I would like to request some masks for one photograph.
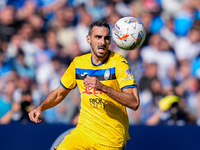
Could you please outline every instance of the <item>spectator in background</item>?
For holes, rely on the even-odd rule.
[[[55,30],[56,34],[57,43],[63,47],[65,55],[66,55],[70,52],[68,52],[69,48],[68,47],[75,39],[75,29],[74,25],[75,19],[75,12],[74,8],[67,6],[64,7],[57,11],[56,12],[53,19],[50,21],[49,22],[49,26]],[[69,40],[66,40],[67,39]]]
[[[51,59],[53,69],[51,73],[51,78],[49,78],[48,85],[50,91],[54,90],[59,84],[60,78],[63,74],[64,73],[63,69],[64,70],[68,67],[65,65],[61,64],[60,59],[59,61],[59,57],[56,57],[56,56]]]
[[[182,62],[178,71],[179,84],[176,89],[177,89],[177,93],[183,97],[185,101],[185,107],[189,113],[193,114],[196,117],[198,117],[198,111],[199,107],[198,102],[198,98],[199,80],[197,78],[191,75],[191,68],[189,62],[185,61],[183,62]]]
[[[6,51],[7,47],[7,45],[9,42],[13,34],[16,34],[19,29],[21,26],[21,22],[15,18],[15,8],[11,6],[7,6],[2,10],[0,12],[0,31],[1,47],[3,51]]]
[[[130,11],[131,10],[130,14],[131,12],[130,16],[133,16],[139,19],[142,19],[143,13],[144,15],[146,11],[147,12],[143,4],[143,1],[131,1],[129,7]]]
[[[182,37],[178,40],[175,43],[174,48],[175,54],[177,58],[178,62],[185,61],[185,60],[190,62],[199,55],[200,51],[200,33],[199,28],[193,27],[195,28],[191,28],[188,33],[187,36]]]
[[[169,68],[167,75],[161,82],[164,93],[165,93],[171,89],[173,89],[173,88],[178,86],[179,84],[179,80],[177,74],[178,67],[176,66],[177,67],[173,67]]]
[[[152,14],[148,12],[144,12],[141,17],[141,21],[142,21],[145,28],[146,34],[146,36],[144,42],[141,47],[145,47],[145,46],[149,45],[149,40],[152,34],[150,31],[150,28],[149,27],[152,21],[153,17],[153,15]]]
[[[8,46],[6,52],[5,52],[7,60],[8,59],[13,58],[17,56],[17,54],[19,51],[21,47],[21,45],[22,37],[20,35],[16,34],[12,36],[9,43],[8,42]]]
[[[144,74],[140,80],[139,85],[139,89],[141,92],[145,90],[151,90],[151,84],[154,79],[158,79],[157,73],[158,69],[158,67],[157,63],[145,63],[144,66]]]
[[[161,6],[159,4],[157,0],[145,0],[144,3],[145,7],[152,15],[153,16],[152,19],[151,23],[149,27],[150,32],[154,34],[159,32],[161,28],[162,28],[164,23],[164,19],[162,13],[161,13],[162,11]]]
[[[53,18],[56,11],[58,11],[60,9],[66,4],[67,0],[47,0],[49,1],[44,0],[40,0],[39,2],[38,0],[38,8],[42,15],[47,21]]]
[[[158,55],[160,46],[161,38],[159,34],[153,34],[152,37],[151,35],[147,46],[143,47],[140,52],[141,56],[143,60],[143,62],[147,62],[151,63],[153,62],[157,63],[157,57],[155,57],[157,53]]]
[[[146,125],[157,125],[161,124],[168,125],[176,125],[181,126],[187,124],[195,124],[196,120],[194,116],[182,107],[180,103],[181,103],[181,99],[179,96],[175,95],[173,91],[169,91],[166,96],[164,96],[161,100],[160,98],[159,104],[157,109],[146,121]]]
[[[18,52],[16,57],[11,59],[13,68],[18,74],[21,77],[25,84],[29,85],[33,84],[32,83],[35,79],[35,67],[31,66],[27,66],[25,62],[25,56],[24,52],[20,49]]]
[[[200,79],[200,53],[196,58],[192,60],[191,65],[192,75],[199,79]]]
[[[183,1],[171,0],[161,0],[161,4],[163,11],[164,14],[168,14],[169,16],[174,17],[182,10],[183,5]]]
[[[51,59],[47,52],[45,50],[45,40],[42,38],[34,38],[33,41],[37,49],[35,53],[34,52],[34,57],[36,69],[36,81],[39,86],[44,94],[43,96],[46,97],[46,95],[49,91],[48,84],[49,79],[51,79],[53,67],[51,61]]]
[[[26,82],[17,72],[14,71],[13,70],[9,76],[7,76],[6,80],[8,81],[10,80],[14,82],[15,86],[15,88],[12,94],[12,103],[16,103],[20,105],[21,101],[22,93],[22,91],[27,90],[28,86],[30,86],[30,83]],[[13,113],[12,118],[12,122],[10,123],[14,123],[19,121],[21,114],[20,109],[22,108],[20,107],[21,108],[17,111]]]
[[[140,93],[141,107],[140,106],[141,112],[141,121],[143,124],[145,120],[153,110],[155,106],[154,103],[152,88],[151,86],[152,86],[153,81],[158,79],[157,74],[158,67],[156,63],[145,63],[144,66],[144,75],[142,76],[138,85]]]
[[[48,54],[50,58],[57,57],[58,57],[60,52],[63,48],[60,44],[58,44],[57,36],[57,32],[55,30],[51,29],[49,30],[48,30],[45,36],[46,42],[45,40],[46,46],[46,51]]]
[[[0,49],[0,90],[3,84],[1,82],[5,76],[6,77],[12,70],[12,64],[6,59],[5,58],[5,52],[4,54],[3,50]]]
[[[24,23],[20,29],[18,33],[22,39],[20,45],[21,48],[24,53],[25,59],[24,57],[25,64],[29,67],[35,67],[35,64],[33,55],[37,50],[38,49],[36,45],[34,44],[32,40],[33,40],[33,33],[34,31],[31,25],[29,24],[31,23]]]
[[[126,16],[130,16],[131,12],[131,10],[129,8],[129,3],[124,1],[125,0],[113,0],[113,1],[115,4],[115,11],[119,14],[121,15],[119,16],[125,17]]]
[[[166,16],[166,19],[164,24],[160,31],[160,34],[163,39],[167,40],[167,41],[169,44],[170,48],[173,48],[174,46],[175,41],[179,38],[178,37],[174,32],[174,19],[169,16]]]
[[[69,66],[72,61],[76,56],[80,56],[82,53],[80,49],[80,47],[77,41],[75,39],[75,42],[74,40],[68,48],[70,49],[68,50],[69,52],[70,53],[66,54],[65,53],[63,50],[60,52],[59,59],[61,63],[67,66]]]
[[[183,1],[182,4],[182,9],[175,15],[174,19],[175,27],[174,31],[176,35],[181,36],[185,36],[189,33],[188,32],[191,28],[194,22],[194,10],[191,4],[190,5],[190,1]]]
[[[11,122],[12,121],[12,117],[14,113],[18,111],[20,108],[19,103],[15,102],[13,102],[13,94],[15,89],[15,85],[16,86],[14,81],[12,80],[8,80],[4,85],[1,90],[2,91],[0,95],[0,124],[7,124]]]
[[[43,38],[45,37],[46,30],[42,27],[44,27],[44,21],[42,17],[43,16],[39,16],[41,15],[35,13],[35,14],[30,15],[27,19],[28,23],[30,23],[31,26],[33,30],[32,37],[34,38],[38,37]]]
[[[36,14],[37,9],[37,5],[36,1],[32,0],[25,0],[22,6],[17,9],[16,12],[16,16],[18,20],[28,20],[28,18],[34,14],[35,12]]]
[[[80,47],[81,53],[86,53],[90,52],[90,45],[88,45],[88,44],[85,37],[87,36],[87,31],[89,30],[89,26],[92,20],[92,17],[85,9],[84,7],[83,10],[81,13],[82,13],[80,17],[79,15],[79,21],[75,29],[75,31],[76,39]]]
[[[153,81],[151,83],[151,87],[152,99],[152,103],[154,107],[158,106],[158,103],[161,98],[163,95],[163,91],[161,83],[162,82],[158,79],[153,79]]]
[[[173,49],[171,49],[169,43],[164,39],[162,37],[159,45],[159,50],[157,54],[156,56],[155,54],[156,60],[157,58],[158,68],[159,66],[158,71],[158,75],[161,80],[162,80],[169,75],[168,74],[168,73],[171,68],[176,68],[177,64],[177,59],[176,61],[175,55]]]
[[[183,61],[179,64],[179,65],[176,72],[176,77],[178,82],[178,86],[179,85],[185,81],[186,80],[190,78],[191,77],[192,77],[191,73],[191,69],[190,64],[187,60]],[[181,94],[180,92],[179,94]]]
[[[176,65],[176,59],[173,53],[170,49],[170,47],[168,43],[165,39],[161,38],[162,37],[158,34],[154,34],[150,37],[149,44],[149,45],[141,49],[141,56],[143,60],[144,64],[146,62],[153,63],[157,63],[158,65],[158,78],[161,80],[167,76],[168,71],[171,67],[175,67]]]
[[[22,44],[23,40],[21,36],[22,35],[16,34],[12,36],[10,41],[8,45],[8,47],[5,53],[5,56],[4,56],[7,60],[12,66],[12,70],[15,70],[22,79],[27,85],[30,85],[33,80],[34,80],[35,76],[35,70],[34,66],[28,65],[26,63],[25,53],[23,52],[21,44]]]
[[[32,99],[31,92],[28,88],[27,90],[22,92],[21,101],[21,105],[20,103],[21,107],[21,111],[20,109],[21,113],[21,116],[19,120],[20,123],[24,124],[31,123],[31,122],[28,116],[28,113],[34,109],[35,108],[35,104],[34,106]]]
[[[194,11],[195,20],[194,24],[198,24],[196,25],[199,26],[200,20],[200,1],[196,0],[190,0],[190,3]]]
[[[115,8],[115,3],[112,1],[108,1],[104,7],[103,9],[104,17],[106,18],[113,14],[115,11],[116,13]]]
[[[131,68],[131,72],[132,70],[135,79],[137,83],[139,83],[141,78],[142,78],[143,74],[144,69],[143,71],[143,69],[144,65],[143,67],[143,62],[140,56],[140,48],[138,48],[134,50],[129,52],[126,58],[129,63],[129,64]]]
[[[41,102],[43,97],[43,93],[39,86],[36,82],[35,79],[34,81],[31,85],[30,88],[31,92],[32,100],[35,106],[39,105]]]
[[[104,18],[103,8],[105,5],[105,1],[97,0],[90,0],[90,1],[86,3],[86,8],[88,12],[92,16],[92,20],[100,20],[100,19]]]

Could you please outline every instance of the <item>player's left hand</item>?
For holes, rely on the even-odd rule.
[[[103,84],[95,77],[90,77],[88,74],[87,76],[84,80],[83,83],[85,87],[91,87],[95,89],[96,90],[101,91],[101,90],[103,86]]]

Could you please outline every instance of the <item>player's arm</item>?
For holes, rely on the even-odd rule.
[[[103,84],[102,83],[101,90],[102,91],[110,97],[123,105],[130,108],[134,110],[137,110],[139,106],[140,100],[139,101],[139,96],[137,87],[124,89],[122,92],[119,92],[115,90],[110,87],[107,86]]]
[[[127,88],[125,89],[121,92],[117,91],[112,88],[101,83],[97,78],[88,76],[84,79],[84,85],[87,87],[92,87],[97,90],[103,92],[113,99],[125,106],[130,108],[134,110],[137,110],[139,106],[140,100],[139,101],[139,96],[137,87],[131,88]]]
[[[42,122],[41,121],[39,118],[42,114],[43,111],[50,108],[55,106],[61,102],[68,94],[71,91],[64,88],[60,85],[58,88],[50,93],[49,94],[45,99],[39,106],[29,113],[29,116],[30,120],[36,123]]]

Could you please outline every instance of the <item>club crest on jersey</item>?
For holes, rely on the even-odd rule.
[[[129,68],[127,69],[126,69],[125,73],[129,76],[131,76],[131,72]]]
[[[106,70],[104,74],[104,79],[107,80],[109,79],[110,75],[110,71],[108,70]]]

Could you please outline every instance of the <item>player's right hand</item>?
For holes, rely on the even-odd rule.
[[[29,117],[31,121],[37,123],[41,122],[42,121],[38,118],[42,115],[42,112],[38,106],[37,108],[33,110],[29,113]]]

